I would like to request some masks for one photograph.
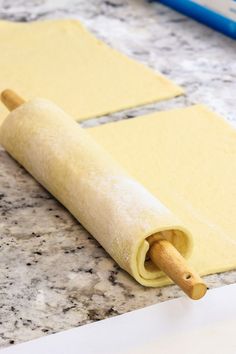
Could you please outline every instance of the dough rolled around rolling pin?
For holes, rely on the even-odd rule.
[[[153,196],[140,184],[127,174],[125,170],[115,162],[109,154],[89,136],[85,129],[81,128],[75,120],[50,101],[39,99],[35,99],[22,105],[10,113],[3,123],[0,130],[0,137],[1,143],[11,156],[15,159],[40,183],[64,205],[97,240],[122,268],[128,272],[141,284],[147,286],[162,286],[170,281],[148,258],[147,254],[151,243],[160,238],[164,238],[172,242],[182,255],[186,257],[190,254],[192,246],[192,238],[179,221],[160,201]]]

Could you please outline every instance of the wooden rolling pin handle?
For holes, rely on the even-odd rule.
[[[169,241],[165,240],[160,240],[152,244],[150,248],[149,254],[151,259],[153,263],[169,276],[190,298],[195,299],[200,299],[206,293],[207,287],[196,272],[190,268],[185,260],[177,250]],[[2,92],[1,99],[10,112],[16,108],[25,102],[25,101],[14,92],[11,90],[7,89]]]
[[[197,300],[201,298],[206,294],[207,288],[205,284],[198,274],[192,269],[188,265],[186,261],[182,255],[178,251],[169,241],[162,239],[152,244],[149,251],[149,255],[153,263],[161,269],[165,273],[192,299]]]
[[[1,94],[1,100],[8,109],[10,111],[12,111],[24,103],[25,103],[25,101],[13,91],[9,89],[5,89]]]

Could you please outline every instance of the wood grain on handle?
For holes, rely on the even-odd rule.
[[[150,246],[149,254],[151,259],[154,264],[158,267],[170,278],[191,298],[197,300],[204,296],[207,290],[206,286],[198,274],[192,269],[188,265],[186,261],[174,246],[168,241],[163,239],[156,242]],[[10,112],[25,102],[24,100],[11,90],[7,89],[2,92],[1,99]]]
[[[149,255],[153,263],[157,266],[170,278],[192,299],[197,300],[201,298],[206,294],[207,288],[205,284],[198,274],[191,268],[188,265],[184,258],[172,244],[168,241],[163,239],[156,242],[152,244],[149,251]]]

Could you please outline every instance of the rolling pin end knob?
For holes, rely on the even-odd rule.
[[[158,241],[151,245],[149,252],[150,257],[153,263],[160,269],[182,289],[190,298],[194,300],[198,300],[206,294],[207,288],[203,281],[197,273],[189,266],[184,258],[172,244],[168,240],[162,239]]]
[[[1,100],[8,109],[10,111],[12,111],[18,107],[25,102],[24,100],[13,91],[9,89],[6,89],[1,92]]]
[[[193,300],[198,300],[200,299],[206,294],[207,290],[207,286],[203,283],[198,283],[196,284],[192,287],[192,288],[190,296]]]

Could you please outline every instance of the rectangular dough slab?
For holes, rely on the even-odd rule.
[[[189,259],[190,263],[203,275],[232,269],[236,268],[236,130],[221,118],[203,106],[198,105],[192,107],[153,114],[133,119],[105,125],[89,129],[91,136],[100,144],[111,153],[116,160],[123,165],[128,172],[141,183],[179,218],[183,225],[193,234],[193,252]]]
[[[183,93],[182,89],[160,74],[129,58],[111,48],[91,34],[77,20],[55,20],[42,22],[24,23],[17,23],[0,21],[0,91],[10,87],[27,100],[37,96],[52,100],[79,121],[85,119],[173,97]],[[1,104],[0,111],[0,122],[6,117],[7,112]]]

